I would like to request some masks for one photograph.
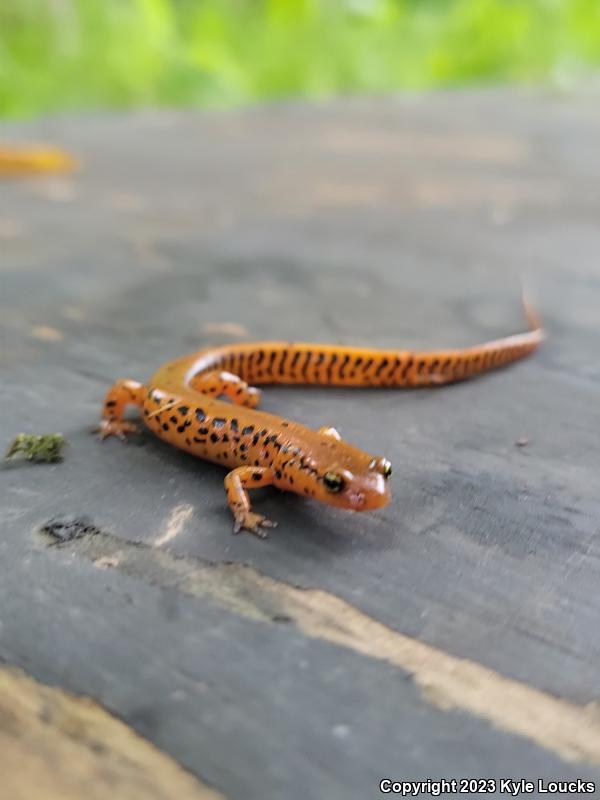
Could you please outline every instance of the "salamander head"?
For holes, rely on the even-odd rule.
[[[384,507],[389,503],[390,495],[388,480],[392,472],[391,462],[384,458],[363,457],[346,460],[331,464],[323,471],[319,470],[314,497],[319,500],[328,504],[357,511],[364,511]]]

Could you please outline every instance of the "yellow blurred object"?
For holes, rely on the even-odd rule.
[[[69,172],[77,168],[78,162],[66,152],[56,148],[34,147],[12,147],[0,146],[0,175],[7,175],[16,176],[37,173],[60,173]]]

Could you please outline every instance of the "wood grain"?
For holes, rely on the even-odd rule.
[[[1,796],[13,800],[106,800],[171,800],[223,800],[223,795],[203,785],[171,759],[88,698],[74,696],[58,688],[41,685],[20,671],[3,667],[0,671],[0,758]]]

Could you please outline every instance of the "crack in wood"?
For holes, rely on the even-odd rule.
[[[336,596],[320,589],[295,587],[267,576],[247,565],[180,557],[139,542],[131,542],[97,530],[57,546],[97,563],[110,564],[126,575],[163,587],[170,587],[190,596],[209,599],[218,605],[244,617],[260,622],[295,624],[306,636],[343,647],[371,658],[387,662],[409,673],[426,701],[440,709],[464,711],[483,719],[505,732],[523,737],[569,761],[600,764],[600,716],[597,703],[578,705],[502,675],[476,662],[459,658],[388,627]]]

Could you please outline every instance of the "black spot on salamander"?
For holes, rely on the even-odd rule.
[[[186,427],[185,425],[180,425],[177,427],[177,431],[180,433],[182,433],[185,431]]]
[[[312,351],[307,351],[305,359],[301,369],[301,374],[306,381],[307,377],[307,370],[310,363],[312,359],[313,355]]]
[[[383,358],[381,362],[378,366],[375,373],[378,378],[381,374],[381,373],[389,363],[389,361],[387,358]]]
[[[162,427],[164,431],[168,431],[169,429],[169,427],[167,423],[163,423],[162,426]]]
[[[283,351],[283,355],[279,365],[278,368],[278,372],[281,376],[285,374],[285,363],[287,359],[289,354],[289,349],[288,351],[287,349]]]
[[[413,356],[409,357],[404,366],[401,375],[402,379],[406,378],[408,372],[413,365],[414,361]]]
[[[363,373],[366,373],[369,369],[373,363],[373,358],[369,358],[364,364],[363,369]]]
[[[226,425],[226,419],[222,418],[214,418],[212,423],[214,428],[220,428]]]
[[[237,418],[233,418],[230,422],[230,427],[233,432],[237,433],[238,431],[238,422]]]
[[[290,366],[290,372],[293,377],[296,366],[298,360],[300,355],[300,351],[296,351],[292,359]]]
[[[252,443],[255,447],[256,446],[260,438],[260,434],[257,433],[253,436]]]
[[[180,414],[184,416],[188,414],[189,410],[189,407],[185,405],[181,405],[183,406],[179,406],[177,410]]]
[[[264,357],[265,354],[263,350],[259,350],[257,354],[256,360],[256,364],[257,366],[263,361]]]
[[[328,381],[331,381],[332,376],[334,367],[337,360],[337,354],[333,353],[332,355],[326,371]]]
[[[219,441],[219,437],[216,433],[212,433],[210,437],[211,441],[214,443],[218,442]]]
[[[281,479],[282,478],[282,474],[281,470],[276,470],[275,473],[277,479]]]
[[[170,420],[170,422],[174,424],[175,426],[178,422],[178,420],[176,416],[175,415],[171,415]]]
[[[224,442],[228,442],[229,441],[229,437],[228,434],[225,433],[222,438],[223,443]]]
[[[395,357],[390,368],[384,378],[386,382],[392,381],[396,373],[402,362],[400,357]]]
[[[252,475],[252,479],[256,481],[258,481],[262,480],[263,476],[261,472],[254,472]]]
[[[240,450],[241,452],[245,452],[247,449],[247,445],[244,443],[243,442],[240,446]]]
[[[198,429],[198,433],[199,433],[203,435],[207,435],[209,433],[209,429],[206,427],[202,427]]]
[[[263,428],[260,432],[260,436],[266,436],[267,432],[268,433],[267,429],[265,429]]]
[[[239,443],[240,441],[240,436],[233,436],[233,440],[235,443]]]
[[[110,408],[116,406],[116,401],[114,400],[110,400],[106,402],[106,406]]]
[[[242,430],[242,435],[247,435],[251,434],[254,430],[254,425],[250,425],[245,427]]]
[[[195,415],[198,421],[201,422],[205,421],[207,417],[205,413],[201,408],[197,408],[195,411]]]
[[[341,378],[345,377],[344,376],[344,371],[349,361],[350,357],[349,355],[346,355],[341,365],[340,364],[340,369],[339,373]]]

